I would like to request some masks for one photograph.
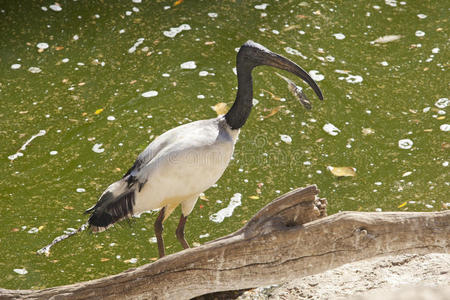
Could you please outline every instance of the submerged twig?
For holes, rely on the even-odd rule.
[[[85,230],[89,227],[88,223],[85,223],[76,230],[66,234],[64,234],[55,238],[51,243],[44,247],[38,250],[37,249],[37,254],[44,254],[47,256],[49,256],[51,247],[60,242],[66,239],[75,235],[80,232],[84,231]]]
[[[310,110],[311,108],[312,107],[310,102],[306,95],[304,94],[301,87],[297,86],[294,82],[280,74],[276,72],[275,71],[276,75],[277,75],[288,83],[288,88],[291,93],[298,98],[301,103],[306,109]]]

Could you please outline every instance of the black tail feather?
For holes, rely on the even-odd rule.
[[[93,209],[90,217],[88,221],[90,227],[106,228],[107,227],[122,219],[130,217],[133,215],[133,208],[135,204],[135,191],[133,190],[129,192],[120,196],[112,201],[108,201],[109,203],[104,206],[103,205],[99,205]],[[100,204],[101,200],[100,199],[99,204]],[[107,196],[110,197],[111,195]]]

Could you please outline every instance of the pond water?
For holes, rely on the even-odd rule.
[[[154,261],[158,255],[153,228],[157,212],[147,213],[97,235],[83,233],[55,246],[49,257],[35,255],[36,251],[70,228],[77,228],[88,219],[82,212],[94,203],[109,184],[120,178],[150,141],[172,127],[195,120],[215,117],[214,105],[223,102],[230,106],[234,100],[237,83],[234,71],[236,49],[250,38],[295,61],[315,77],[326,98],[322,103],[304,83],[300,83],[311,100],[313,108],[307,112],[288,90],[286,82],[269,67],[254,69],[255,108],[240,135],[233,160],[221,179],[202,196],[188,220],[186,235],[191,244],[197,245],[235,231],[268,202],[293,188],[316,184],[329,202],[329,214],[344,210],[373,211],[439,211],[449,206],[449,121],[446,115],[448,108],[448,3],[444,1],[220,1],[168,1],[130,0],[117,3],[109,1],[2,1],[0,9],[0,102],[0,168],[0,254],[0,288],[42,288],[98,278]],[[182,250],[174,235],[179,215],[179,209],[165,223],[165,237],[168,254]],[[356,176],[337,177],[330,171],[340,167],[348,167],[339,171]],[[220,217],[216,213],[228,207],[231,217]],[[290,80],[300,81],[283,72]]]

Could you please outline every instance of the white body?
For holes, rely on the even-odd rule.
[[[188,216],[194,207],[200,193],[212,186],[222,175],[229,163],[234,150],[234,146],[238,137],[239,130],[232,130],[226,122],[222,115],[217,118],[197,121],[179,126],[168,131],[155,139],[138,157],[140,168],[131,172],[142,186],[141,190],[135,187],[135,204],[133,208],[134,215],[146,211],[166,207],[165,218],[180,204],[182,205],[182,212],[184,216]],[[116,196],[126,191],[127,185],[124,179],[111,184],[105,192],[111,192]]]

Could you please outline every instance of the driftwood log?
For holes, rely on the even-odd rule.
[[[278,283],[317,273],[351,262],[376,256],[406,253],[420,253],[441,252],[448,253],[450,240],[450,211],[434,212],[343,212],[326,217],[326,200],[318,198],[318,190],[314,185],[303,189],[297,189],[278,198],[259,211],[244,227],[234,233],[201,246],[185,250],[165,257],[153,263],[128,270],[119,274],[95,280],[40,290],[10,290],[0,289],[1,299],[149,299],[186,299],[213,292],[244,289]]]

